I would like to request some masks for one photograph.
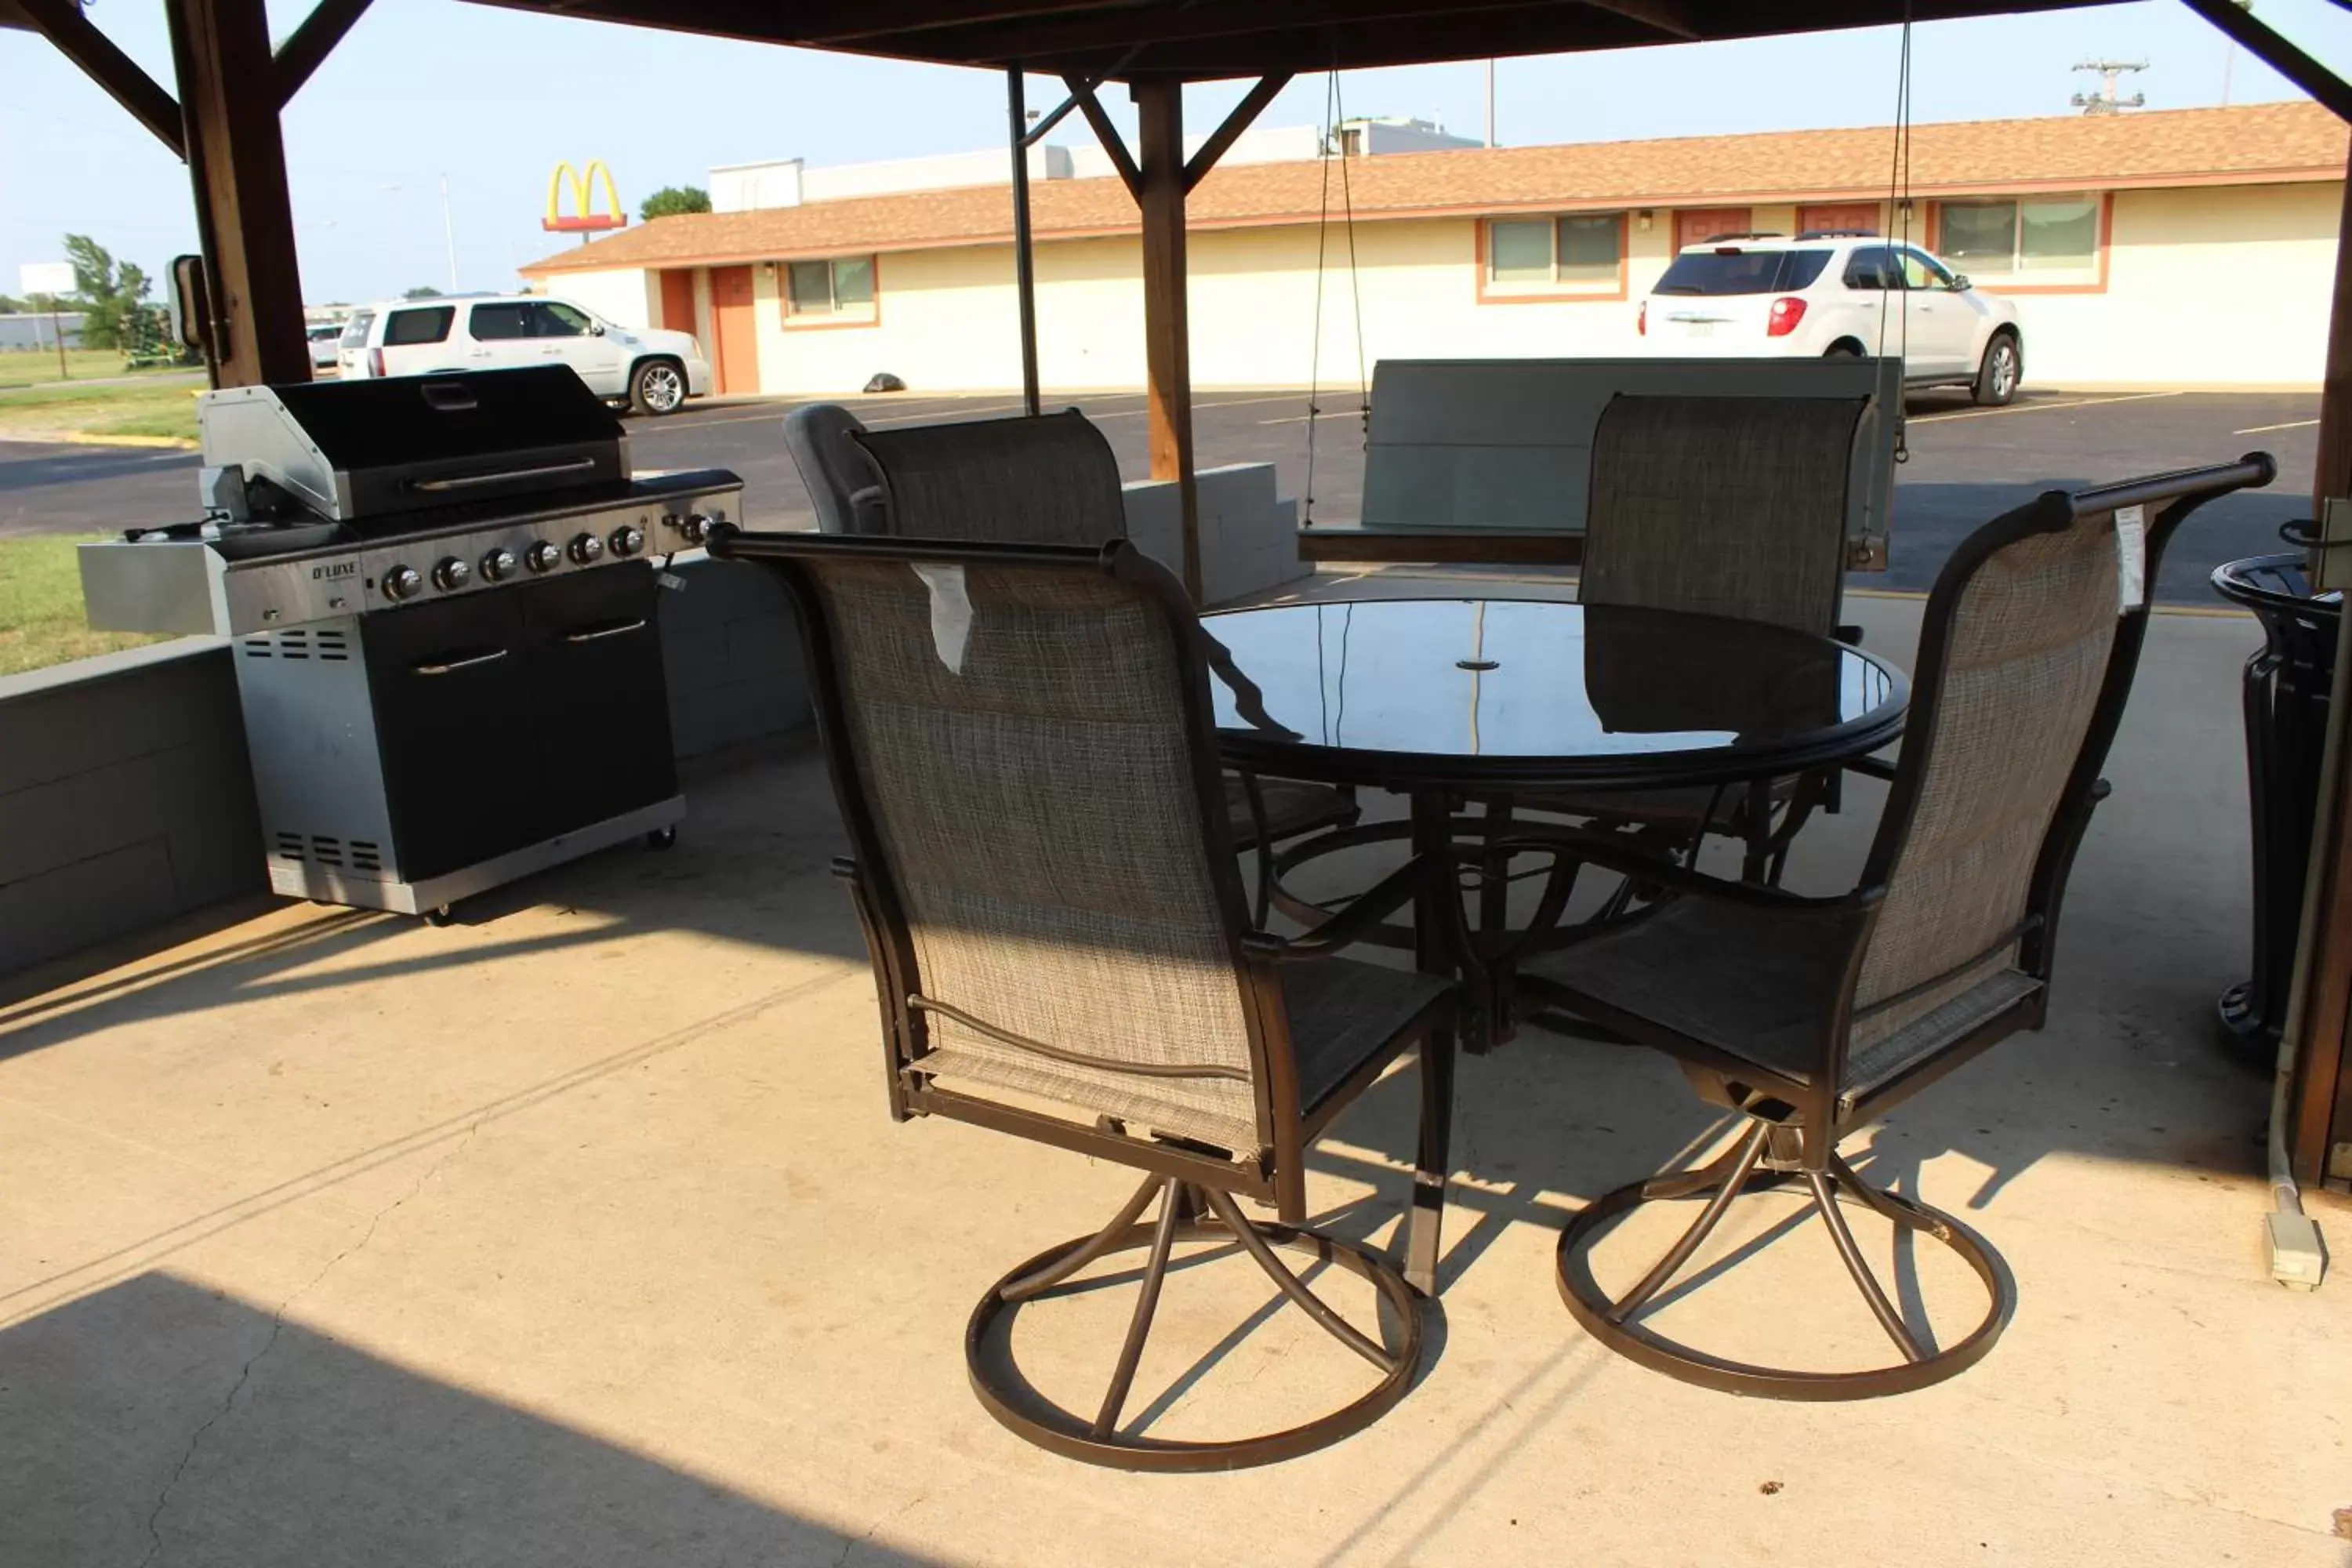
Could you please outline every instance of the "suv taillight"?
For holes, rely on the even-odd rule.
[[[1637,335],[1646,335],[1646,322],[1647,302],[1645,299],[1641,303],[1637,310],[1637,319],[1636,322]]]
[[[382,348],[370,348],[367,352],[367,363],[369,374],[373,377],[384,377],[386,374],[383,353]]]
[[[1782,297],[1772,301],[1768,319],[1768,336],[1782,336],[1792,332],[1802,320],[1806,310],[1806,300],[1796,297]]]

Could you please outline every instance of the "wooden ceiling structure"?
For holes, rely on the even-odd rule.
[[[1006,76],[1024,389],[1035,408],[1034,301],[1024,150],[1074,110],[1088,120],[1138,203],[1141,214],[1152,474],[1180,484],[1187,586],[1200,585],[1185,293],[1184,197],[1291,77],[1305,72],[1781,36],[2074,7],[2093,0],[473,0],[512,9],[743,40],[989,69]],[[81,0],[0,0],[0,26],[40,32],[189,166],[205,266],[199,314],[216,384],[308,380],[310,372],[278,113],[366,10],[370,0],[319,0],[306,20],[273,50],[262,0],[162,0],[171,27],[175,89],[160,86],[83,16]],[[2319,1180],[2333,1139],[2352,1140],[2352,767],[2345,768],[2319,811],[2308,1003],[2297,1027],[2298,1076],[2291,1142],[2298,1176]],[[2348,183],[2326,356],[2315,501],[2352,495],[2352,180]],[[2181,1],[2338,115],[2352,121],[2352,86],[2232,0]],[[1244,99],[1187,159],[1181,90],[1187,82],[1255,78]],[[1123,85],[1136,102],[1140,137],[1130,152],[1099,103],[1101,90]],[[1024,76],[1061,76],[1069,97],[1032,126],[1023,99]]]

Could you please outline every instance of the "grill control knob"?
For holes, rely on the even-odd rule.
[[[707,533],[709,521],[703,513],[694,512],[687,515],[679,521],[680,531],[690,542],[698,543],[703,542]]]
[[[646,541],[644,531],[633,525],[624,525],[613,531],[608,543],[614,557],[623,558],[634,556],[643,550]]]
[[[467,586],[472,575],[471,568],[464,559],[452,556],[443,559],[433,568],[432,580],[436,587],[444,592],[455,592]]]
[[[422,589],[423,578],[415,569],[405,565],[394,565],[383,574],[383,588],[386,596],[395,601],[404,601],[413,597]]]
[[[534,574],[542,574],[553,570],[561,563],[562,553],[556,545],[550,542],[539,541],[529,546],[524,555],[524,563]]]
[[[602,557],[604,548],[603,541],[594,534],[583,532],[571,542],[567,552],[572,561],[583,565],[593,563]]]
[[[512,574],[518,564],[518,559],[513,552],[503,548],[495,548],[485,553],[480,560],[479,568],[482,577],[488,582],[502,581]]]

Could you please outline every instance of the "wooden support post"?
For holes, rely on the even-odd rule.
[[[2294,1176],[2305,1185],[2351,1175],[2352,1142],[2352,766],[2343,765],[2344,735],[2338,732],[2334,776],[2322,775],[2306,908],[2307,949],[2298,956],[2300,1002],[2287,1024],[2293,1032],[2295,1074],[2286,1134]],[[2352,180],[2347,183],[2326,352],[2312,517],[2320,520],[2327,498],[2352,496]],[[2339,730],[2347,716],[2339,693],[2329,727]]]
[[[263,0],[166,0],[183,113],[184,134],[209,286],[220,385],[308,381],[310,368],[275,86],[278,79],[270,47]]]
[[[1154,79],[1134,84],[1132,91],[1139,117],[1139,204],[1140,209],[1151,477],[1178,484],[1181,530],[1183,582],[1197,604],[1203,592],[1195,480],[1190,378],[1185,218],[1186,184],[1181,81]]]

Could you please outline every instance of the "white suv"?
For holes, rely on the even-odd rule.
[[[1968,279],[1918,247],[1859,231],[1810,231],[1790,238],[1776,235],[1728,235],[1685,247],[1675,258],[1642,304],[1635,321],[1644,352],[1664,356],[1797,356],[1900,354],[1911,386],[1967,386],[1979,404],[2005,405],[2014,397],[2022,378],[2022,334],[2014,303],[1974,289]]]
[[[348,378],[420,374],[561,363],[569,363],[594,393],[649,415],[669,415],[709,390],[710,370],[698,342],[683,331],[622,329],[575,305],[531,295],[437,298],[388,303],[353,310],[339,343],[340,374]]]

